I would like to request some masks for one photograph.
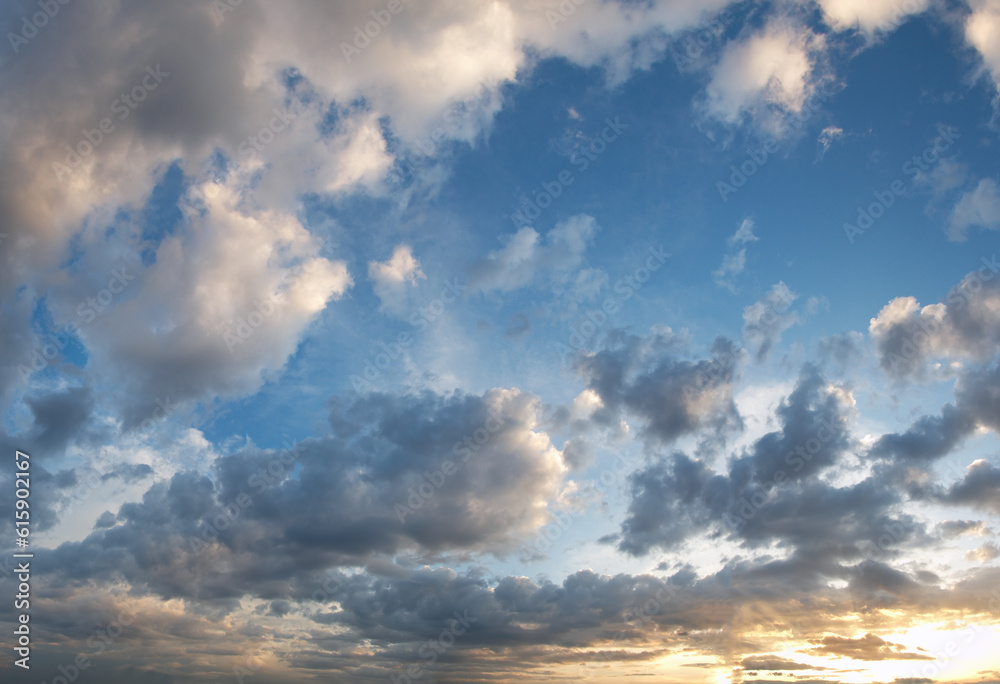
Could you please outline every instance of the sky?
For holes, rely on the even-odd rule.
[[[296,683],[645,682],[904,684],[1000,682],[1000,242],[1000,0],[354,0],[277,2],[273,0],[9,0],[0,7],[0,503],[0,665],[4,682]]]

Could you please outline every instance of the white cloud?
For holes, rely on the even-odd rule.
[[[517,233],[507,236],[505,245],[502,249],[493,251],[476,265],[472,278],[472,285],[484,291],[494,290],[509,291],[523,287],[540,277],[561,281],[569,277],[581,263],[588,243],[597,232],[598,227],[594,218],[583,213],[561,222],[547,234],[545,242],[541,242],[539,233],[529,227],[523,227]]]
[[[982,56],[985,66],[990,72],[996,84],[1000,87],[1000,0],[970,0],[971,13],[966,20],[965,27],[965,33],[967,41],[976,48]]]
[[[742,221],[736,232],[731,237],[727,239],[727,244],[731,245],[744,244],[757,241],[759,238],[752,232],[755,225],[754,221],[749,217],[745,217]]]
[[[841,128],[834,126],[826,126],[821,132],[818,138],[818,142],[822,147],[821,155],[825,153],[831,146],[833,142],[843,137],[843,131]]]
[[[140,421],[149,415],[157,398],[174,404],[209,395],[236,395],[258,389],[268,373],[278,371],[294,351],[307,326],[331,299],[338,298],[353,284],[345,263],[316,256],[317,243],[293,216],[251,208],[242,203],[233,188],[211,184],[193,190],[192,201],[203,207],[204,215],[193,209],[191,218],[157,246],[155,263],[144,268],[130,265],[132,280],[114,302],[79,331],[90,353],[95,374],[114,388],[127,422]],[[79,323],[79,291],[93,291],[86,282],[72,282],[59,291],[53,307],[63,322]],[[86,245],[85,252],[95,252],[89,259],[99,259],[122,246],[100,239]]]
[[[813,76],[818,52],[823,46],[823,38],[807,28],[787,19],[773,19],[763,30],[728,45],[719,62],[712,70],[711,79],[707,87],[704,108],[709,115],[725,123],[736,124],[748,114],[754,115],[763,114],[767,107],[789,112],[799,112],[815,88]]]
[[[370,261],[368,267],[368,275],[372,279],[375,292],[382,302],[383,308],[390,311],[398,312],[405,300],[407,286],[415,286],[418,279],[426,278],[420,267],[420,263],[412,254],[411,248],[407,245],[401,244],[396,247],[390,259],[385,262]]]
[[[736,288],[732,278],[743,272],[746,261],[746,251],[745,246],[736,251],[732,251],[733,247],[756,241],[760,238],[753,234],[754,223],[751,218],[745,217],[735,233],[727,239],[727,244],[730,248],[730,252],[724,256],[723,261],[719,268],[711,272],[716,284],[727,289],[735,294]]]
[[[909,16],[921,13],[927,10],[930,4],[929,0],[818,0],[826,20],[835,30],[842,30],[856,28],[871,39],[877,32],[889,33],[896,28]]]
[[[784,282],[777,282],[764,297],[744,309],[743,317],[744,323],[744,338],[758,362],[765,360],[771,350],[781,339],[782,333],[800,321],[798,315],[789,309],[799,295],[791,290]]]
[[[953,209],[948,226],[948,235],[951,240],[961,242],[967,238],[968,230],[973,227],[977,227],[987,230],[1000,230],[1000,188],[994,180],[987,178],[981,180],[975,189],[965,194]]]

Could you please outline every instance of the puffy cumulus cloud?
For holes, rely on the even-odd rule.
[[[279,370],[294,350],[306,326],[330,299],[340,297],[352,283],[344,262],[318,257],[315,240],[292,216],[252,208],[226,185],[209,183],[192,190],[198,209],[192,208],[190,219],[156,246],[154,263],[142,268],[134,257],[119,269],[90,268],[90,273],[122,273],[121,293],[111,303],[82,310],[84,317],[78,332],[89,350],[95,374],[116,389],[127,427],[154,414],[157,400],[173,405],[209,394],[234,395],[257,389],[266,373]],[[58,290],[52,306],[59,319],[75,322],[81,314],[78,292],[92,289],[89,284],[76,281]],[[96,251],[99,259],[112,250],[100,235],[83,249]]]
[[[458,550],[499,553],[549,521],[549,502],[556,499],[566,468],[561,454],[539,428],[542,407],[536,398],[513,389],[494,389],[479,397],[468,395],[393,396],[378,394],[334,401],[331,414],[332,436],[297,443],[280,452],[247,447],[217,459],[208,475],[185,469],[150,486],[139,502],[122,505],[113,527],[96,530],[83,541],[63,544],[53,551],[52,563],[77,576],[105,582],[115,572],[162,595],[225,601],[242,595],[269,596],[273,582],[291,588],[302,574],[323,566],[360,564],[400,552],[432,554]],[[259,549],[274,549],[262,566]]]
[[[852,28],[858,29],[870,39],[877,33],[889,33],[896,29],[907,17],[921,13],[930,8],[930,0],[817,0],[823,11],[825,20],[835,29],[839,31]]]
[[[966,40],[978,50],[982,57],[986,67],[990,72],[998,87],[1000,87],[1000,0],[970,0],[969,5],[972,11],[967,18],[965,24],[965,32]]]
[[[1000,281],[995,277],[1000,270],[995,257],[983,258],[983,267],[970,273],[959,283],[953,287],[941,302],[921,307],[914,297],[899,297],[889,302],[870,323],[869,330],[881,368],[897,379],[921,379],[928,371],[930,362],[934,359],[945,361],[987,361],[993,357],[1000,342]]]
[[[398,313],[405,299],[407,286],[416,286],[417,280],[427,278],[420,267],[420,262],[413,256],[411,248],[407,245],[401,244],[396,247],[390,259],[385,262],[370,261],[368,265],[368,276],[373,281],[373,285],[376,295],[380,298],[383,308]]]
[[[612,333],[607,347],[597,352],[580,353],[576,358],[575,368],[599,402],[594,404],[591,420],[598,425],[614,426],[630,414],[643,419],[645,436],[652,442],[668,444],[682,436],[706,428],[722,433],[740,427],[740,419],[732,397],[732,388],[741,352],[729,339],[719,337],[711,347],[712,359],[686,360],[687,337],[666,327],[653,330],[647,337]]]
[[[570,278],[581,264],[587,247],[599,228],[594,218],[585,214],[579,214],[559,223],[546,236],[545,243],[541,242],[540,236],[533,228],[525,227],[506,237],[504,248],[494,251],[474,265],[470,277],[471,285],[485,292],[492,291],[506,292],[527,286],[541,277],[546,277],[554,281],[561,282]]]
[[[993,179],[987,178],[981,180],[975,189],[970,191],[962,196],[954,208],[950,217],[948,225],[948,235],[951,240],[960,242],[966,239],[969,229],[974,227],[986,230],[1000,230],[1000,188]]]
[[[72,21],[52,21],[0,74],[2,91],[19,95],[5,99],[5,119],[0,125],[1,173],[6,180],[0,193],[0,232],[11,234],[0,284],[37,282],[59,265],[65,242],[95,209],[140,203],[150,190],[156,166],[180,157],[197,160],[209,152],[214,141],[227,138],[236,143],[242,131],[251,129],[256,111],[267,111],[280,94],[276,88],[243,89],[238,75],[250,45],[246,33],[217,37],[203,7],[145,7],[138,3],[101,2]],[[109,35],[123,36],[123,40],[109,41],[99,37]],[[142,102],[129,98],[134,91]]]
[[[292,12],[276,4],[249,0],[222,14],[211,4],[171,7],[107,0],[73,22],[53,21],[12,59],[0,76],[3,92],[13,93],[0,126],[0,175],[0,234],[4,235],[0,284],[5,313],[20,312],[13,329],[29,330],[26,304],[15,297],[14,286],[29,283],[28,293],[43,297],[52,282],[60,282],[68,242],[87,220],[95,225],[113,219],[118,209],[140,207],[157,181],[157,170],[176,161],[187,178],[201,182],[216,150],[242,165],[256,201],[267,211],[292,212],[300,193],[380,192],[395,158],[433,133],[433,141],[474,141],[487,129],[502,100],[492,95],[528,64],[526,51],[565,56],[585,65],[606,63],[621,76],[663,55],[662,49],[648,50],[648,33],[683,31],[726,5],[721,0],[701,7],[663,2],[639,9],[616,3],[590,3],[578,9],[569,25],[553,31],[543,6],[521,2],[470,3],[444,0],[414,9],[407,6],[358,54],[343,54],[355,38],[353,27],[363,26],[386,7],[376,0],[348,5],[309,2]],[[26,335],[11,333],[11,349],[29,350]],[[573,226],[566,228],[562,247],[573,252]],[[126,104],[122,96],[138,88],[143,101]],[[484,91],[476,106],[453,108]],[[13,370],[5,363],[1,379],[7,386]],[[103,40],[106,35],[124,36],[121,40]]]
[[[815,481],[818,474],[838,464],[852,444],[846,423],[853,409],[840,389],[830,386],[813,366],[805,367],[794,390],[775,410],[781,429],[765,434],[744,451],[730,458],[727,472],[718,472],[704,462],[679,453],[655,461],[631,475],[629,514],[621,526],[620,550],[637,556],[658,547],[669,549],[698,532],[727,532],[751,546],[764,545],[777,541],[794,549],[810,547],[815,559],[832,552],[813,549],[827,545],[812,538],[809,526],[826,516],[832,517],[824,523],[826,532],[844,545],[861,542],[867,529],[874,527],[879,512],[891,499],[871,480],[855,487],[840,489]],[[847,501],[858,502],[865,496],[871,496],[868,519],[860,519],[855,508],[850,520],[836,509]],[[850,558],[843,549],[831,553],[836,557]]]
[[[798,315],[789,309],[799,295],[792,291],[782,282],[774,284],[765,296],[753,304],[746,307],[743,312],[744,328],[744,337],[756,360],[760,362],[765,360],[773,347],[781,340],[782,333],[800,321]]]
[[[738,123],[748,115],[755,119],[765,119],[770,111],[795,113],[801,110],[810,96],[815,92],[818,79],[815,73],[824,47],[824,38],[790,18],[771,18],[763,29],[755,33],[749,33],[736,42],[727,45],[718,64],[713,67],[702,107],[709,116],[729,124]]]

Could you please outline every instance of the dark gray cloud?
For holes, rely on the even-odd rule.
[[[1000,466],[984,460],[978,460],[968,467],[964,478],[948,487],[940,495],[940,500],[952,504],[967,505],[977,509],[1000,513]]]
[[[918,463],[928,463],[952,453],[961,443],[979,427],[985,427],[1000,433],[1000,367],[990,369],[970,371],[960,375],[955,387],[955,401],[943,406],[940,417],[928,415],[919,418],[906,432],[883,434],[873,445],[869,452],[872,457],[894,460],[907,465]]]
[[[835,530],[848,506],[855,506],[867,496],[871,501],[860,509],[876,511],[895,500],[871,481],[841,490],[815,481],[815,475],[837,463],[851,444],[847,422],[849,409],[839,391],[832,390],[815,367],[805,366],[792,393],[775,409],[780,428],[762,436],[747,450],[730,458],[727,473],[718,473],[704,463],[681,453],[658,459],[630,476],[631,498],[627,519],[622,523],[619,549],[634,554],[643,554],[657,546],[669,549],[692,534],[709,529],[738,535],[746,544],[766,544],[777,538],[793,547],[815,546],[810,526],[833,515],[827,526]],[[868,528],[844,522],[843,539],[847,543]]]
[[[76,577],[97,579],[120,574],[163,595],[223,599],[251,591],[266,578],[288,588],[299,573],[329,565],[365,563],[378,555],[406,551],[432,554],[452,550],[503,551],[548,521],[548,502],[554,499],[565,468],[561,454],[536,427],[542,410],[538,399],[518,391],[494,389],[481,396],[424,394],[412,396],[373,394],[331,403],[332,436],[300,443],[280,452],[249,447],[218,459],[211,477],[186,471],[151,486],[140,502],[122,505],[113,527],[99,529],[83,541],[66,544],[51,552],[52,567],[72,568]],[[140,465],[117,475],[133,479],[148,476],[148,466]],[[275,549],[274,556],[263,561],[257,556],[260,548]]]
[[[95,400],[89,388],[83,387],[73,387],[65,390],[38,397],[27,397],[25,402],[31,411],[34,423],[31,433],[27,438],[37,456],[45,458],[61,455],[67,446],[78,434],[90,418],[95,406]]]
[[[590,389],[597,393],[604,405],[593,414],[594,421],[606,425],[616,425],[625,411],[643,419],[645,435],[653,442],[667,445],[682,436],[702,429],[723,432],[739,428],[741,424],[732,396],[732,387],[741,352],[732,341],[720,336],[711,347],[713,358],[694,361],[684,359],[687,338],[664,328],[655,330],[648,336],[630,335],[615,331],[610,335],[607,347],[599,352],[577,356],[576,368]]]

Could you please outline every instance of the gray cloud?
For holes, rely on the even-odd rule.
[[[721,432],[740,428],[740,419],[732,398],[732,386],[741,352],[729,339],[719,337],[711,348],[713,358],[694,361],[685,359],[686,337],[667,328],[653,330],[647,337],[612,333],[606,348],[598,352],[578,355],[575,367],[590,389],[598,394],[603,406],[593,413],[595,422],[607,425],[616,425],[624,411],[638,416],[644,421],[644,432],[650,439],[667,445],[683,435],[709,428]]]

